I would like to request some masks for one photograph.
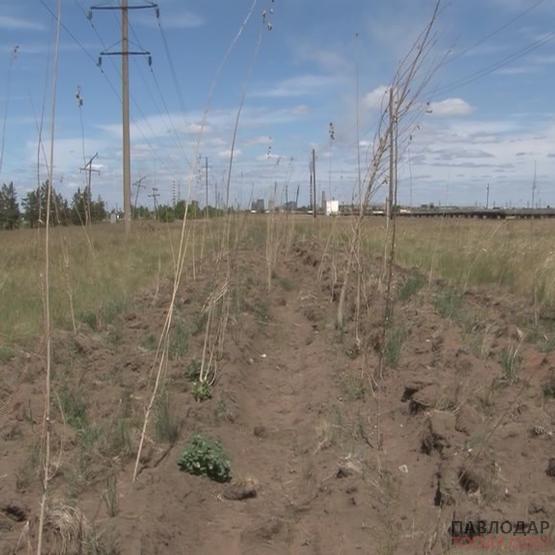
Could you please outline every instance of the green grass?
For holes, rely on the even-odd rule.
[[[451,288],[447,288],[436,294],[433,300],[434,309],[444,318],[458,320],[462,309],[463,301],[462,295],[456,290]]]
[[[405,301],[410,299],[412,297],[424,286],[426,282],[423,276],[419,273],[412,273],[404,282],[400,288],[398,296],[401,301]]]
[[[392,326],[387,330],[386,337],[386,342],[384,352],[384,359],[388,367],[393,368],[397,367],[399,362],[403,343],[406,337],[406,332],[404,328],[399,326]]]
[[[173,274],[171,248],[168,237],[176,244],[180,225],[176,224],[153,229],[137,223],[129,241],[125,241],[123,226],[106,224],[95,225],[89,230],[93,246],[92,251],[82,229],[74,226],[53,228],[51,236],[50,283],[52,320],[55,328],[72,329],[67,284],[71,287],[76,318],[93,328],[111,323],[128,305],[133,296],[142,288],[153,284],[157,277],[160,258],[162,279]],[[41,275],[44,271],[44,237],[37,230],[23,229],[14,231],[0,232],[0,251],[2,255],[2,265],[0,273],[0,335],[8,342],[24,342],[41,334],[43,311]],[[62,245],[64,241],[68,245],[69,267],[65,267]]]

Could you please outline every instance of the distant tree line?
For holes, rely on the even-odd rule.
[[[24,225],[33,228],[43,225],[46,221],[47,212],[48,182],[44,183],[39,187],[26,193],[19,204],[17,194],[13,182],[8,184],[3,184],[0,190],[0,229],[6,230],[15,229]],[[92,199],[89,191],[78,188],[70,203],[52,187],[50,207],[50,224],[55,225],[83,224],[89,221],[93,223],[106,220],[107,214],[104,201],[99,196],[96,200]]]
[[[7,230],[16,229],[23,226],[34,228],[44,225],[46,221],[48,186],[48,182],[43,183],[39,188],[30,191],[19,201],[13,182],[3,184],[0,190],[0,230]],[[83,225],[88,222],[95,223],[106,220],[108,216],[104,200],[99,196],[94,201],[87,187],[83,190],[79,187],[69,203],[53,186],[51,193],[50,212],[50,225]],[[167,223],[184,218],[186,201],[179,201],[174,205],[160,205],[154,210],[144,206],[134,207],[133,214],[134,218],[143,219],[156,219]],[[197,201],[191,201],[188,207],[188,218],[193,219],[222,216],[224,212],[211,206],[200,208]]]

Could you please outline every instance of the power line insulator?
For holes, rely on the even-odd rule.
[[[98,59],[97,63],[97,67],[101,68],[102,66],[102,56],[99,56]]]
[[[148,57],[148,64],[150,68],[152,65],[152,57],[150,54]]]
[[[160,10],[158,6],[155,10],[156,18],[159,19],[160,19]]]
[[[89,21],[92,20],[93,16],[93,10],[89,9],[87,13],[87,18]]]

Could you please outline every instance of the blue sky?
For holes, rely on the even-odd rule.
[[[211,204],[217,188],[222,193],[234,123],[243,88],[247,92],[237,139],[230,200],[245,204],[252,195],[269,197],[276,182],[282,199],[286,183],[292,199],[300,185],[300,203],[308,202],[308,163],[311,147],[318,151],[319,188],[342,200],[350,200],[356,185],[356,67],[360,76],[360,140],[363,162],[373,135],[379,102],[399,60],[425,25],[434,0],[260,0],[217,81],[199,153],[209,158]],[[398,168],[400,202],[483,204],[487,182],[491,184],[491,197],[497,205],[529,203],[535,163],[537,168],[537,201],[555,206],[555,110],[552,105],[555,62],[555,40],[551,40],[555,11],[554,0],[446,0],[437,26],[436,56],[451,51],[451,60],[438,71],[422,101],[431,101],[431,113],[426,114]],[[146,176],[144,195],[157,186],[164,202],[170,202],[174,181],[183,198],[191,181],[192,197],[204,202],[204,185],[192,171],[200,128],[211,82],[229,46],[254,0],[159,0],[161,19],[182,94],[180,99],[153,10],[131,12],[133,47],[152,51],[152,72],[144,57],[131,59],[132,179]],[[112,206],[121,205],[121,104],[110,83],[120,90],[119,59],[103,59],[104,76],[94,63],[100,51],[119,41],[119,12],[96,11],[91,24],[85,16],[90,4],[84,0],[63,0],[63,22],[79,41],[78,45],[64,30],[61,42],[54,180],[57,188],[68,197],[84,181],[78,167],[83,164],[82,115],[86,156],[98,155],[92,194],[101,194]],[[0,0],[0,114],[7,113],[4,160],[0,181],[13,181],[21,195],[37,185],[37,128],[44,99],[54,22],[41,0]],[[273,28],[265,31],[253,66],[263,9]],[[74,95],[79,86],[84,103],[80,111]],[[329,123],[335,124],[335,141],[330,146]],[[20,46],[17,58],[9,65],[14,45]],[[524,51],[510,63],[496,64]],[[56,0],[43,0],[54,11]],[[467,77],[480,76],[464,85]]]

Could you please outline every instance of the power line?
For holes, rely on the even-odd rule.
[[[506,29],[538,7],[546,1],[544,0],[540,0],[522,11],[499,27],[498,27],[485,35],[474,43],[458,52],[446,60],[445,65],[449,64],[463,56],[470,51],[486,42],[490,39]]]
[[[552,32],[505,57],[498,61],[470,74],[466,77],[455,81],[443,87],[441,87],[433,91],[433,96],[440,94],[444,94],[457,88],[465,86],[477,80],[487,76],[501,68],[519,59],[533,51],[543,46],[555,38],[555,33]]]

